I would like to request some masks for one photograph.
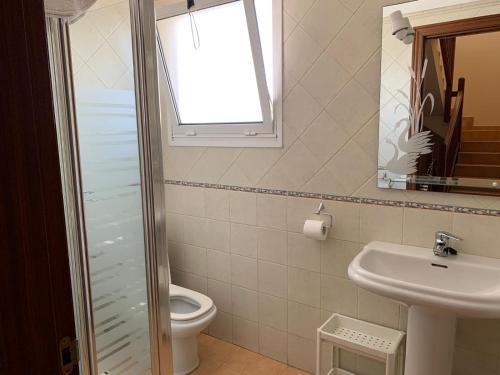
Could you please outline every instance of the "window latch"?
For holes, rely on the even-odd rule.
[[[195,136],[198,134],[194,131],[192,130],[190,131],[186,131],[185,135],[188,136]]]
[[[245,131],[244,135],[247,136],[256,136],[257,134],[258,133],[253,130],[248,130],[246,131]]]

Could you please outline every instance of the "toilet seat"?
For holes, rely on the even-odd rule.
[[[183,302],[189,305],[190,309],[195,311],[181,312],[174,312],[171,307],[171,321],[185,321],[194,320],[201,317],[211,310],[214,306],[212,299],[198,292],[188,289],[172,284],[170,284],[170,299],[178,299],[181,304]]]

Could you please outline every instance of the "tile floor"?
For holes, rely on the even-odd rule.
[[[200,364],[199,368],[192,373],[194,375],[310,375],[309,373],[290,367],[285,364],[237,346],[204,334],[198,337],[199,346]]]

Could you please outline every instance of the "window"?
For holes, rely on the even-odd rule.
[[[195,0],[195,6],[188,11],[185,1],[172,5],[165,5],[157,7],[157,24],[159,53],[161,105],[163,126],[167,126],[169,142],[174,145],[186,146],[265,147],[281,147],[282,77],[282,23],[281,18],[282,0]]]

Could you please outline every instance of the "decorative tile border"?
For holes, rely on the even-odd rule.
[[[422,203],[407,201],[388,200],[368,198],[345,196],[327,194],[303,192],[271,189],[235,186],[209,183],[204,183],[185,181],[169,180],[165,180],[165,184],[182,186],[224,190],[265,194],[303,198],[320,199],[324,200],[384,206],[395,207],[404,207],[440,211],[489,216],[493,216],[500,217],[500,210],[475,208],[446,205]]]

